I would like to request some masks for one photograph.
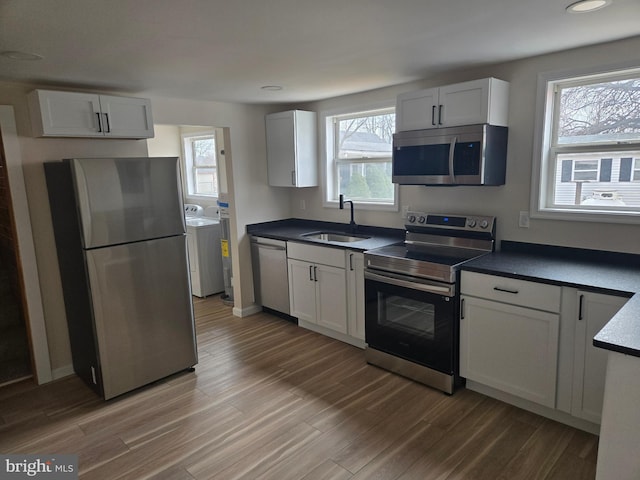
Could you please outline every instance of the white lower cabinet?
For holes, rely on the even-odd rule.
[[[584,291],[577,291],[577,317],[575,325],[574,360],[571,414],[594,423],[600,423],[602,411],[608,351],[593,346],[593,338],[626,302],[629,298],[601,294]]]
[[[348,331],[347,312],[347,287],[344,250],[288,242],[288,252],[289,284],[291,315],[298,318],[301,326],[312,324],[346,335]]]
[[[553,408],[555,404],[559,318],[559,314],[540,311],[462,295],[462,306],[463,310],[460,325],[461,342],[460,355],[460,372],[461,376],[525,399]]]
[[[485,274],[463,271],[461,278],[460,348],[460,374],[469,380],[516,397],[553,409],[540,412],[556,419],[595,432],[601,420],[608,352],[593,346],[593,338],[627,301],[627,297],[611,295]]]
[[[460,340],[460,376],[498,390],[551,408],[555,408],[559,333],[561,288],[554,286],[490,275],[480,274],[464,271],[462,275],[461,287]]]
[[[363,342],[365,341],[365,309],[364,258],[364,254],[361,252],[346,250],[347,281],[348,325],[348,334],[352,337]]]

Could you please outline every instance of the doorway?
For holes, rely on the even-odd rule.
[[[32,372],[22,285],[16,231],[11,198],[7,164],[3,142],[0,134],[0,306],[0,372],[0,386],[27,378],[32,377]]]

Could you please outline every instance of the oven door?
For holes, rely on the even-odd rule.
[[[455,324],[457,303],[454,298],[455,286],[384,272],[368,270],[365,273],[365,294],[366,298],[365,317],[365,329],[366,341],[370,347],[426,366],[448,374],[456,373],[456,336],[457,328]]]

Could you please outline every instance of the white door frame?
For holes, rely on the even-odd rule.
[[[11,197],[16,228],[20,267],[22,270],[27,311],[27,320],[30,334],[34,365],[33,372],[38,384],[46,383],[52,380],[52,375],[38,272],[30,218],[22,165],[22,160],[13,107],[0,105],[0,128],[7,166],[7,176],[9,181]]]

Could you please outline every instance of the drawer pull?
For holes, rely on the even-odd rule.
[[[494,287],[493,289],[497,291],[513,294],[517,294],[520,292],[517,290],[510,289],[499,287]]]

